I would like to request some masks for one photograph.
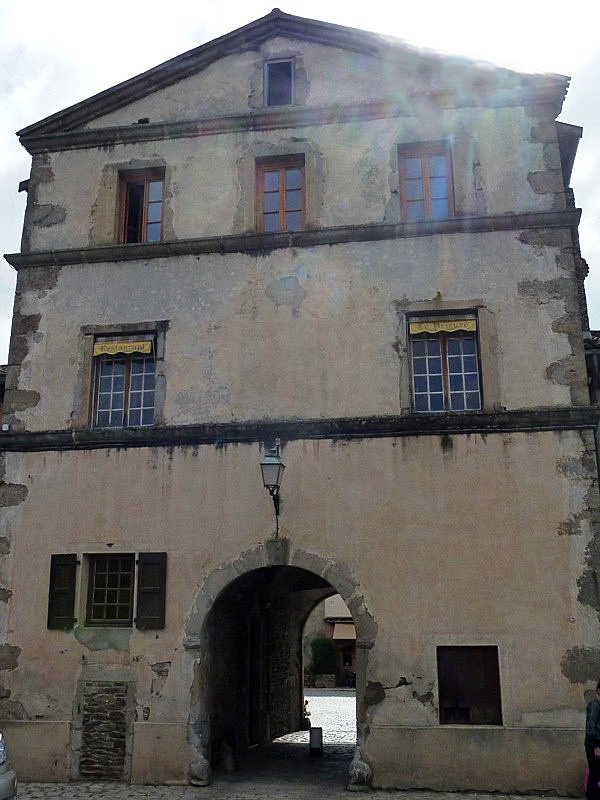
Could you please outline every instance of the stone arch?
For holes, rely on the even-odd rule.
[[[188,740],[196,754],[190,768],[191,782],[197,785],[209,785],[211,778],[210,753],[210,680],[206,678],[210,656],[206,626],[209,615],[220,595],[239,578],[266,567],[290,566],[309,572],[321,578],[340,594],[352,614],[356,630],[357,662],[357,749],[350,767],[350,784],[368,784],[373,776],[370,767],[363,759],[362,750],[366,736],[364,695],[369,652],[375,643],[377,625],[368,608],[364,593],[354,573],[342,562],[316,553],[292,547],[288,539],[270,539],[242,553],[234,559],[220,566],[207,575],[197,592],[186,620],[184,644],[191,676],[190,709],[188,720]]]

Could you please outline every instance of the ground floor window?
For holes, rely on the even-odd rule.
[[[80,557],[75,554],[59,554],[51,556],[48,613],[48,628],[55,630],[70,630],[76,623],[94,626],[128,627],[134,625],[140,630],[162,629],[165,625],[167,553],[138,553],[84,554]]]
[[[502,725],[498,650],[496,646],[481,646],[438,646],[437,654],[440,724]]]

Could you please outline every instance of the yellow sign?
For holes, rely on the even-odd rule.
[[[141,341],[114,341],[96,342],[94,345],[93,356],[106,355],[114,355],[119,353],[128,354],[137,352],[142,353],[152,353],[152,340],[143,340]]]
[[[410,334],[435,333],[442,331],[446,332],[467,331],[477,331],[476,319],[458,320],[441,320],[419,322],[413,321],[409,321],[409,330]]]

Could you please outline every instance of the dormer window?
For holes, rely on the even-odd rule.
[[[292,59],[270,61],[265,64],[265,104],[268,106],[275,106],[288,105],[293,103],[293,67],[294,63]]]

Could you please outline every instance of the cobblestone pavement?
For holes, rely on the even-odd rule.
[[[306,688],[303,693],[308,702],[310,713],[311,726],[323,727],[323,743],[354,744],[356,740],[356,705],[355,690],[338,689],[334,690],[312,689]],[[309,731],[300,731],[281,737],[280,742],[309,743]]]

